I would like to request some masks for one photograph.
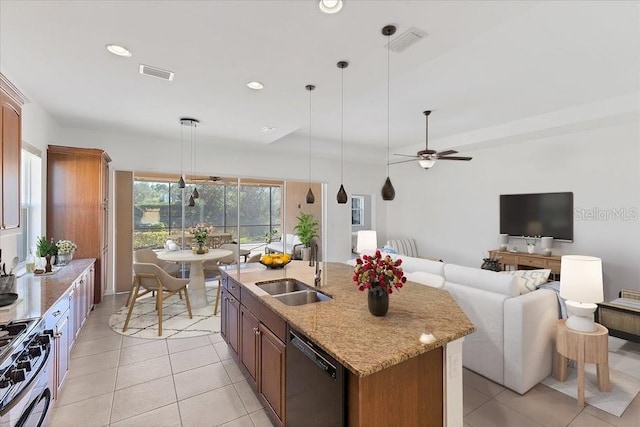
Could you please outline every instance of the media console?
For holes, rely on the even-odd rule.
[[[491,259],[498,259],[504,271],[508,266],[512,266],[516,269],[550,269],[553,276],[559,276],[561,264],[561,256],[547,256],[539,254],[532,254],[521,252],[514,252],[495,250],[490,250],[489,252]]]

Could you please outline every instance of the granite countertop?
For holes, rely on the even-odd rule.
[[[225,273],[236,280],[289,323],[327,351],[353,373],[359,376],[366,376],[439,347],[474,332],[474,326],[449,293],[443,290],[409,282],[399,291],[394,291],[390,298],[389,312],[383,317],[376,317],[369,313],[367,303],[367,294],[358,290],[352,279],[353,267],[340,263],[321,263],[322,277],[320,291],[333,297],[332,300],[297,306],[287,306],[256,286],[256,282],[285,278],[294,278],[308,285],[313,285],[314,268],[308,266],[308,262],[293,261],[283,269],[267,269],[258,263],[248,268],[227,268]],[[436,340],[430,344],[421,344],[418,339],[422,333],[432,333]]]
[[[84,271],[88,267],[96,260],[92,258],[86,259],[74,259],[67,265],[62,267],[52,275],[41,276],[28,273],[16,278],[14,292],[18,294],[18,298],[17,303],[4,307],[0,307],[0,322],[6,322],[11,320],[42,317],[68,290],[71,285]]]

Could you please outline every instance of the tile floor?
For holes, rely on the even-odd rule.
[[[50,427],[133,426],[175,427],[218,426],[256,427],[272,425],[260,403],[233,360],[222,338],[218,335],[172,340],[149,340],[124,337],[113,332],[108,325],[109,316],[124,304],[126,295],[108,296],[91,314],[71,355],[70,370],[49,420]],[[575,400],[541,384],[521,396],[470,371],[464,370],[464,415],[465,427],[526,427],[532,426],[609,427],[640,427],[640,394],[636,397],[620,419],[588,405],[583,410],[577,409]]]

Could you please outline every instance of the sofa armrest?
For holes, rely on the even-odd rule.
[[[558,318],[558,308],[557,297],[552,290],[541,289],[515,297],[507,299],[504,304],[504,385],[522,395],[539,382],[551,374],[555,331]]]

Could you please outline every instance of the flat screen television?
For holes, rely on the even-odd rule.
[[[500,195],[500,233],[512,236],[549,236],[558,240],[573,241],[573,192],[559,192],[557,193],[518,194]]]

